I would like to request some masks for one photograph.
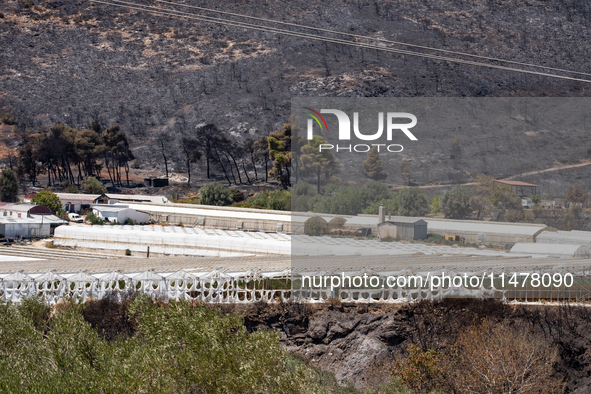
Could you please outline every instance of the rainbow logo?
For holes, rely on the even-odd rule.
[[[322,115],[318,112],[310,108],[303,108],[310,111],[313,113],[306,112],[306,114],[310,116],[314,119],[321,129],[323,131],[325,126],[326,130],[327,132],[328,130],[327,124],[326,122]],[[322,123],[324,124],[324,128],[322,124]],[[321,123],[320,120],[323,122]]]

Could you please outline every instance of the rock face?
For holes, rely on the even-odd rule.
[[[514,307],[491,300],[475,300],[457,299],[438,303],[426,302],[398,305],[379,304],[363,305],[348,304],[314,305],[291,304],[277,305],[225,306],[219,308],[228,313],[239,313],[245,315],[245,325],[251,330],[263,327],[279,330],[283,344],[287,350],[301,355],[320,368],[334,373],[338,380],[351,382],[360,389],[372,388],[389,379],[395,360],[405,359],[409,344],[415,344],[425,349],[432,348],[443,352],[453,344],[458,333],[485,318],[495,322],[502,322],[529,330],[550,346],[556,346],[560,354],[554,366],[554,374],[567,383],[569,392],[584,393],[591,390],[591,312],[587,308],[553,307]]]
[[[338,381],[347,380],[362,386],[366,380],[366,371],[358,367],[362,365],[370,365],[378,360],[385,360],[393,355],[388,346],[394,346],[402,343],[405,339],[399,332],[391,317],[386,314],[370,316],[366,315],[358,316],[336,311],[330,311],[325,314],[319,315],[310,321],[307,337],[310,341],[303,340],[302,345],[291,348],[316,364],[334,372]]]

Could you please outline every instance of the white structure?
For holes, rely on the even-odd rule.
[[[105,204],[130,203],[141,203],[160,204],[164,204],[169,203],[168,197],[162,196],[139,195],[127,194],[119,194],[105,193],[95,199],[95,203]]]
[[[589,247],[585,245],[563,244],[533,243],[517,243],[511,248],[510,253],[530,254],[541,255],[552,257],[566,257],[587,258],[591,257],[591,251]]]
[[[591,247],[591,231],[574,231],[567,231],[545,232],[539,235],[536,241],[537,243],[556,244],[563,244],[586,245]]]
[[[96,194],[87,194],[65,193],[56,193],[57,196],[62,204],[64,211],[69,212],[80,212],[81,210],[90,208],[90,207],[100,195]]]
[[[223,207],[189,204],[130,204],[114,204],[123,205],[136,210],[150,214],[150,218],[157,223],[181,224],[191,226],[209,227],[225,229],[238,229],[271,232],[281,232],[290,233],[292,221],[291,213],[287,211],[277,211],[237,208]],[[310,217],[305,217],[305,221]]]
[[[28,218],[8,217],[2,216],[0,218],[0,233],[5,237],[21,237],[25,238],[36,237],[46,237],[50,236],[51,228],[51,220]]]
[[[421,219],[427,222],[428,232],[443,235],[449,234],[456,235],[465,238],[467,242],[473,243],[478,242],[489,244],[511,244],[519,242],[536,242],[536,239],[543,233],[556,231],[556,230],[543,224],[514,223],[483,221],[467,220],[435,219],[427,217],[417,217],[416,219]],[[372,215],[358,215],[360,216],[348,217],[344,227],[348,229],[356,229],[367,227],[377,230],[378,222],[378,216]],[[400,219],[408,221],[409,217],[393,216],[389,220],[394,222]]]
[[[94,214],[108,222],[124,223],[128,219],[132,219],[134,223],[141,224],[147,224],[149,221],[149,214],[143,212],[139,212],[126,206],[98,205],[93,205],[92,208]]]
[[[291,251],[291,244],[289,236],[281,234],[269,234],[238,231],[208,230],[197,228],[190,228],[154,225],[156,226],[62,226],[56,229],[54,243],[61,246],[79,247],[83,248],[124,251],[128,249],[135,252],[147,253],[149,247],[150,254],[208,256],[233,256],[274,254],[275,255],[289,255]]]

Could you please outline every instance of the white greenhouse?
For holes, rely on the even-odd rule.
[[[251,232],[167,226],[63,226],[56,228],[54,236],[56,245],[73,247],[85,249],[114,250],[124,251],[128,249],[133,252],[156,254],[165,255],[228,256],[273,254],[278,255],[289,255],[291,251],[290,238],[283,234],[270,234]]]
[[[566,257],[587,258],[591,257],[591,251],[589,247],[585,245],[561,244],[531,243],[517,243],[511,248],[510,253],[530,254],[537,255],[543,255],[551,257]]]

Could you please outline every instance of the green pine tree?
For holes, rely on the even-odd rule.
[[[363,161],[364,172],[367,177],[373,180],[378,181],[383,180],[387,178],[389,174],[384,172],[384,168],[382,165],[382,161],[379,157],[378,148],[374,146],[370,150],[367,155],[367,160]]]

